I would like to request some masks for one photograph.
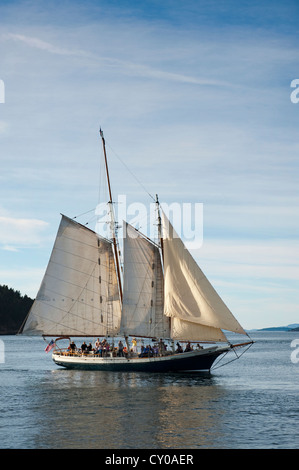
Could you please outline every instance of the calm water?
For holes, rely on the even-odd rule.
[[[238,449],[274,448],[293,449],[299,447],[299,383],[299,365],[291,362],[291,341],[299,337],[299,333],[256,332],[251,335],[256,342],[242,358],[209,374],[171,374],[119,373],[80,371],[68,371],[57,367],[51,360],[51,355],[44,352],[45,343],[42,339],[10,336],[0,337],[5,347],[5,362],[0,364],[0,448],[5,449],[49,449],[72,448],[125,449],[196,449],[201,448],[216,449]]]

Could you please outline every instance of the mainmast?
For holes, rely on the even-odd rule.
[[[100,135],[102,139],[103,150],[104,154],[105,164],[107,179],[109,194],[109,198],[110,198],[109,202],[111,205],[112,236],[114,248],[117,272],[119,287],[120,297],[121,303],[123,298],[123,297],[121,277],[120,266],[119,260],[118,245],[116,237],[115,224],[115,220],[113,207],[112,194],[110,182],[106,152],[105,144],[105,140],[103,134],[103,132],[100,128]]]
[[[163,243],[162,231],[162,227],[160,211],[160,206],[158,198],[158,196],[156,193],[156,205],[157,209],[158,227],[158,237],[160,244],[162,257],[162,261],[164,262]]]
[[[164,247],[162,229],[162,224],[160,210],[160,204],[158,198],[158,194],[156,194],[156,206],[157,210],[158,226],[158,237],[160,244],[161,253],[160,254],[162,265],[163,273],[164,271]],[[171,338],[171,328],[172,320],[170,316],[168,319],[168,323],[167,327],[169,328],[170,335],[169,335]],[[162,318],[162,323],[167,322],[167,318],[166,318],[163,313]],[[163,309],[164,307],[164,288],[163,290]],[[172,339],[172,346],[174,352],[174,344]],[[163,285],[164,287],[164,283],[163,281]]]

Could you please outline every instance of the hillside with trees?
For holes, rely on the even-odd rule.
[[[26,295],[22,296],[19,291],[10,288],[6,285],[0,285],[0,335],[13,335],[17,333],[30,309],[33,302],[31,298]]]

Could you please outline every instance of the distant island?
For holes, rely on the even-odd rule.
[[[269,327],[257,330],[258,331],[299,331],[299,324],[297,323],[293,324],[290,324],[286,326],[274,327]]]
[[[13,335],[17,334],[31,307],[33,303],[33,299],[32,299],[26,295],[22,296],[20,292],[11,288],[6,285],[0,285],[0,335]]]

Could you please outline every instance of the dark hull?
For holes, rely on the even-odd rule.
[[[119,372],[165,372],[210,370],[214,362],[220,355],[225,353],[231,349],[228,347],[213,347],[197,351],[160,357],[142,358],[104,358],[92,356],[67,356],[54,352],[52,357],[55,363],[68,369],[93,370]]]

